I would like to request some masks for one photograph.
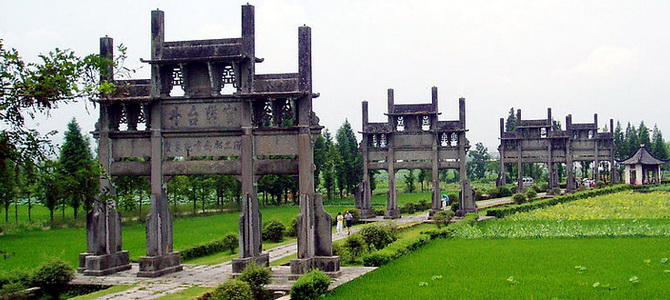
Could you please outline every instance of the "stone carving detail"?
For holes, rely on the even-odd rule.
[[[398,118],[397,116],[397,121],[396,130],[399,131],[404,131],[405,127],[404,122],[404,117],[400,116]]]
[[[423,116],[422,120],[422,124],[421,126],[423,131],[426,131],[430,130],[430,125],[431,127],[430,121],[430,117],[428,116]]]
[[[223,67],[223,69],[221,78],[222,82],[222,88],[227,84],[232,84],[234,88],[238,88],[237,87],[236,75],[232,65],[227,65]]]
[[[183,88],[184,88],[184,83],[183,74],[182,70],[180,66],[176,66],[172,71],[172,86],[179,86]]]

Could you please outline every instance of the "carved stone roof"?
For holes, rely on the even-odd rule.
[[[594,123],[572,123],[571,125],[571,129],[576,130],[597,130],[597,125]]]
[[[388,133],[393,132],[387,123],[368,123],[367,126],[365,133]]]
[[[240,60],[246,57],[242,44],[241,38],[232,38],[228,39],[222,39],[202,40],[186,41],[164,42],[161,46],[160,58],[145,61],[151,63],[175,63],[193,61],[231,61]]]
[[[393,105],[393,111],[388,113],[388,115],[397,115],[420,114],[437,114],[437,112],[431,103],[426,104],[399,104]]]
[[[517,128],[522,128],[541,127],[546,127],[551,126],[551,123],[546,119],[541,119],[537,120],[522,120],[517,124]]]
[[[637,152],[627,159],[619,162],[620,164],[627,165],[644,164],[642,165],[658,165],[666,163],[670,160],[666,160],[662,159],[656,157],[648,151],[645,145],[641,145]]]

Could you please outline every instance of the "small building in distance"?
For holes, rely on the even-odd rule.
[[[628,184],[640,185],[653,184],[657,184],[661,182],[661,165],[669,161],[658,158],[648,151],[648,150],[643,143],[635,153],[635,154],[628,158],[619,162],[620,164],[625,166],[625,183]]]

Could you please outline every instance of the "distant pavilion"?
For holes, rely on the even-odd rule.
[[[636,153],[629,158],[619,162],[620,164],[625,166],[625,183],[628,184],[640,185],[653,184],[657,184],[661,182],[661,165],[669,161],[670,161],[658,158],[648,151],[648,150],[643,143],[640,148],[636,152]]]

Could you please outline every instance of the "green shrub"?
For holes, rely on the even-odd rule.
[[[595,187],[596,188],[602,188],[606,186],[605,182],[599,180],[599,181],[596,182]]]
[[[482,193],[480,189],[475,189],[475,195],[474,197],[475,201],[478,201],[482,199]]]
[[[254,299],[271,299],[272,297],[262,288],[271,282],[271,277],[272,271],[268,268],[262,267],[255,263],[252,263],[247,265],[245,269],[237,279],[248,283],[251,289]]]
[[[455,202],[452,202],[450,206],[450,210],[454,212],[457,212],[459,208],[459,202],[457,201],[453,201]]]
[[[287,228],[286,232],[286,236],[293,237],[297,237],[297,225],[298,227],[297,217],[291,220],[288,227]],[[333,216],[333,221],[336,222],[336,218],[334,217]]]
[[[253,294],[249,283],[243,281],[237,280],[229,280],[220,285],[211,293],[210,300],[244,300],[253,299]]]
[[[432,218],[438,228],[440,228],[444,225],[448,223],[455,215],[454,211],[449,210],[445,211],[444,210],[436,213]]]
[[[429,235],[422,234],[414,237],[399,240],[389,245],[385,248],[368,254],[363,257],[363,262],[365,266],[375,266],[377,267],[385,264],[401,256],[417,249],[427,244],[431,239]]]
[[[344,247],[348,252],[350,254],[355,258],[358,257],[364,253],[365,249],[365,242],[361,236],[357,234],[353,234],[346,238],[344,243]]]
[[[555,187],[551,189],[550,193],[553,195],[560,195],[561,193],[561,189],[559,187]]]
[[[455,232],[466,226],[474,226],[478,222],[479,216],[477,213],[468,213],[463,219],[457,222],[450,224],[444,228],[424,231],[420,234],[427,234],[431,239],[440,238],[449,238],[453,237]]]
[[[284,224],[280,221],[276,219],[273,219],[268,221],[263,224],[262,233],[262,238],[269,241],[278,242],[282,241],[286,228]]]
[[[416,212],[417,210],[417,206],[415,203],[411,202],[405,202],[400,206],[400,210],[402,214],[412,214]]]
[[[349,210],[352,215],[353,219],[353,223],[355,224],[360,222],[360,219],[361,215],[359,210],[354,208],[353,209],[349,209]]]
[[[313,270],[298,279],[290,290],[290,295],[291,299],[296,300],[318,299],[325,295],[331,282],[331,278],[325,273],[319,270]]]
[[[416,211],[425,211],[431,209],[432,205],[428,200],[424,199],[420,199],[417,205],[416,206]]]
[[[512,196],[512,199],[515,203],[520,204],[524,203],[526,200],[526,196],[524,194],[520,193],[517,193]]]
[[[66,286],[74,277],[74,269],[64,262],[58,259],[50,259],[35,270],[32,280],[32,285],[39,287],[47,294],[52,296],[53,298],[58,299],[58,295],[63,291]]]
[[[394,241],[395,239],[393,235],[389,226],[379,225],[370,225],[363,228],[360,233],[367,246],[373,249],[381,249]]]
[[[235,252],[239,246],[239,240],[237,235],[233,233],[229,233],[224,236],[224,237],[222,241],[222,245],[224,250],[230,250],[231,254]]]
[[[534,189],[530,188],[526,191],[525,195],[527,199],[527,200],[531,200],[537,197],[537,191]]]

